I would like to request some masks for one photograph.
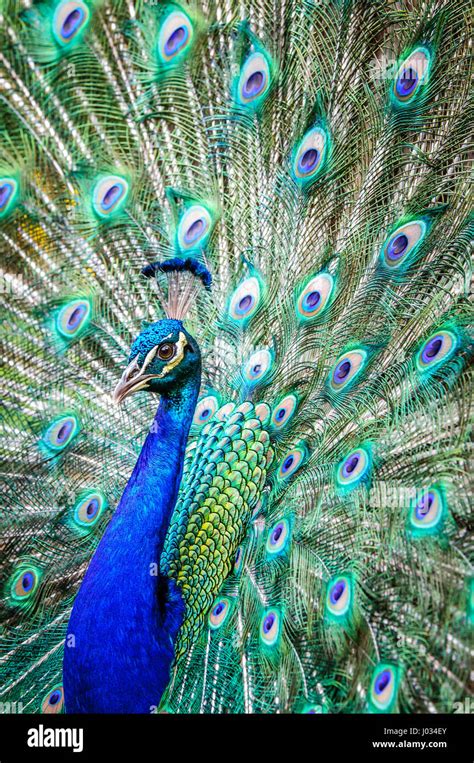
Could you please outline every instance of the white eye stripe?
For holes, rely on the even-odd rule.
[[[153,359],[155,357],[158,350],[158,345],[156,345],[149,351],[146,357],[142,366],[141,371],[143,372]]]

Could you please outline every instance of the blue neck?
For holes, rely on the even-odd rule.
[[[180,593],[171,579],[159,575],[159,562],[171,516],[175,505],[182,474],[184,452],[198,394],[200,377],[192,379],[173,395],[162,397],[154,421],[118,507],[93,557],[75,601],[69,624],[64,655],[64,686],[67,712],[109,712],[148,713],[158,702],[168,682],[176,637],[183,618],[184,607]]]

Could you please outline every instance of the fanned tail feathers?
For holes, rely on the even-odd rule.
[[[112,408],[110,395],[142,322],[155,320],[164,313],[150,283],[139,274],[146,264],[172,257],[195,257],[211,269],[214,287],[195,298],[187,324],[203,351],[203,386],[190,435],[182,485],[160,566],[182,586],[188,611],[167,693],[158,709],[170,712],[448,712],[468,694],[472,592],[469,437],[472,418],[472,332],[469,189],[468,3],[462,2],[224,2],[77,2],[74,17],[62,15],[64,3],[45,0],[24,10],[19,2],[4,3],[0,60],[0,233],[2,244],[2,302],[8,311],[1,328],[4,361],[2,506],[4,671],[0,700],[22,703],[24,713],[62,710],[61,665],[67,621],[81,579],[132,470],[155,406],[145,394],[132,397],[124,409]]]

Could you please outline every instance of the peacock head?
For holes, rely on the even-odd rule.
[[[132,345],[128,364],[114,392],[114,399],[118,404],[135,391],[145,390],[164,395],[168,395],[179,390],[190,380],[200,380],[201,356],[197,341],[185,330],[182,321],[203,285],[209,290],[211,277],[207,269],[197,260],[190,258],[185,259],[175,258],[159,263],[155,263],[146,267],[142,272],[146,277],[157,276],[159,299],[168,318],[152,323],[147,323]],[[158,278],[164,275],[168,280],[168,287],[166,293],[162,290]]]
[[[196,341],[185,329],[181,321],[172,319],[166,319],[147,325],[132,344],[128,365],[123,374],[121,379],[114,392],[114,399],[118,404],[135,391],[145,390],[161,394],[168,394],[182,387],[189,378],[194,378],[200,374],[201,357],[199,347]]]

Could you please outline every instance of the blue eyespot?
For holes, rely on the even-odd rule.
[[[90,11],[86,4],[80,0],[70,1],[66,0],[58,5],[53,18],[53,27],[54,35],[58,43],[62,46],[66,46],[73,41],[77,41],[82,35],[88,25],[90,18]]]
[[[6,179],[2,179],[0,187],[0,211],[4,211],[7,203],[14,190],[13,181]]]
[[[270,61],[261,51],[250,54],[242,66],[237,86],[237,101],[243,106],[250,107],[254,109],[258,108],[268,94],[271,84],[271,78]]]
[[[19,185],[18,181],[10,177],[2,177],[0,180],[0,219],[6,217],[13,208],[17,200],[19,193]]]
[[[346,388],[355,381],[355,379],[363,369],[366,364],[368,357],[367,352],[362,349],[357,349],[346,353],[340,357],[335,366],[330,377],[330,386],[333,391],[340,391]]]
[[[299,445],[287,453],[280,462],[280,466],[277,474],[280,481],[289,479],[300,467],[307,455],[307,451],[305,445]]]
[[[262,381],[272,368],[272,355],[270,351],[265,349],[254,352],[249,358],[243,369],[244,378],[251,383],[256,383]]]
[[[417,220],[404,224],[394,231],[384,245],[381,255],[382,262],[387,268],[396,269],[406,265],[409,260],[409,256],[414,254],[425,237],[427,230],[427,224],[422,220]]]
[[[234,562],[234,574],[237,574],[241,572],[243,561],[243,555],[244,557],[242,545],[237,549]]]
[[[216,629],[222,626],[228,618],[230,610],[230,600],[226,597],[221,597],[214,603],[209,616],[209,624],[212,629]]]
[[[434,486],[424,491],[412,502],[409,514],[409,528],[412,534],[419,537],[433,534],[438,532],[442,527],[446,512],[446,505],[443,492],[440,488]]]
[[[314,318],[320,315],[330,303],[334,292],[334,278],[328,273],[324,272],[317,275],[309,281],[299,295],[296,302],[296,313],[298,318],[303,321]]]
[[[373,710],[380,712],[386,712],[390,710],[395,703],[398,689],[399,678],[397,668],[387,664],[379,664],[374,671],[371,685],[369,702]]]
[[[364,447],[359,447],[349,453],[340,463],[337,469],[336,478],[338,485],[345,490],[351,490],[361,484],[364,480],[366,481],[370,473],[372,462],[371,454],[368,448]]]
[[[48,427],[43,437],[43,443],[50,449],[56,451],[60,451],[68,446],[79,431],[79,424],[77,418],[72,414],[58,418]]]
[[[266,551],[271,555],[279,554],[286,549],[290,538],[290,526],[288,520],[284,519],[278,522],[269,530],[266,543]]]
[[[217,398],[213,395],[208,395],[199,401],[196,407],[193,419],[193,424],[196,426],[202,426],[212,419],[218,409],[219,403]]]
[[[410,66],[404,67],[402,72],[397,79],[396,86],[397,93],[402,99],[412,94],[419,80],[416,70]]]
[[[125,179],[116,175],[109,175],[98,180],[93,191],[93,209],[98,216],[103,219],[110,218],[118,214],[123,208],[127,200],[129,192],[129,184]]]
[[[14,602],[20,604],[24,604],[32,598],[38,587],[41,576],[41,571],[32,565],[21,565],[13,575],[11,585],[11,592]]]
[[[275,646],[279,640],[281,627],[281,618],[280,613],[277,609],[273,608],[272,609],[266,610],[261,619],[260,632],[260,637],[263,643],[269,646]]]
[[[453,355],[457,348],[458,342],[456,335],[452,332],[447,330],[441,330],[431,335],[425,342],[419,351],[417,357],[417,365],[420,371],[426,371],[431,369],[446,361]]]
[[[210,212],[203,206],[198,203],[187,208],[180,218],[177,234],[177,240],[178,246],[182,251],[187,252],[197,249],[204,248],[209,238],[213,225],[213,221]]]
[[[65,339],[71,339],[77,336],[86,326],[89,320],[91,313],[91,305],[89,301],[85,299],[77,299],[65,305],[58,314],[56,320],[56,329]]]
[[[411,55],[406,58],[399,68],[394,82],[393,95],[396,104],[401,106],[410,104],[416,98],[422,87],[428,81],[431,63],[431,56],[425,48],[419,47]]]
[[[297,146],[294,152],[292,166],[292,172],[295,180],[302,186],[308,186],[317,178],[324,166],[329,144],[329,138],[326,130],[321,127],[314,127],[307,132]]]
[[[229,310],[229,315],[235,320],[243,323],[251,318],[256,312],[260,304],[261,292],[259,280],[255,276],[251,276],[243,281],[234,292],[230,301]]]
[[[56,714],[60,713],[63,708],[64,702],[64,694],[62,685],[58,684],[45,696],[42,702],[41,709],[41,713]]]
[[[96,524],[107,505],[104,495],[98,491],[94,491],[84,494],[74,507],[74,520],[80,527],[90,527]]]
[[[275,429],[282,429],[292,418],[296,410],[298,401],[296,396],[294,394],[290,394],[282,398],[275,406],[274,406],[271,419],[272,425]]]
[[[167,16],[162,24],[159,35],[158,42],[158,50],[160,58],[163,64],[175,63],[183,59],[185,55],[189,52],[193,38],[194,32],[192,23],[190,19],[182,10],[174,11]]]
[[[352,604],[352,580],[347,576],[342,575],[331,579],[328,584],[326,600],[326,606],[328,613],[337,619],[344,617],[348,612]]]

